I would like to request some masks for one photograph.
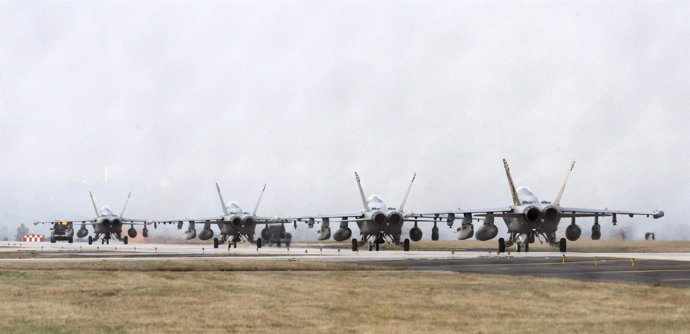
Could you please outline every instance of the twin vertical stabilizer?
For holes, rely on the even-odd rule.
[[[517,206],[521,204],[522,202],[519,197],[516,190],[510,171],[510,169],[508,163],[506,159],[503,159],[504,166],[506,173],[509,185],[509,186],[513,200],[513,204]]]
[[[220,188],[217,182],[216,185],[217,191],[222,209],[223,214],[226,216],[230,215],[229,214],[226,205],[222,196]]]
[[[569,178],[572,173],[574,168],[575,161],[574,159],[571,163],[567,173],[563,182],[562,186],[553,203],[558,206],[560,206],[560,202]]]
[[[360,178],[357,172],[355,172],[356,181],[357,183],[361,198],[364,210],[367,211],[369,211],[370,210],[367,204],[366,198],[363,190],[361,184]]]

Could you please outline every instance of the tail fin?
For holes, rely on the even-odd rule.
[[[217,182],[216,185],[216,186],[222,209],[223,213],[223,214],[227,216],[230,213],[228,213],[226,205],[222,196],[220,188]]]
[[[521,201],[518,195],[511,175],[510,170],[508,163],[506,159],[503,159],[504,166],[506,173],[514,205],[520,205]]]
[[[554,204],[558,206],[560,205],[560,202],[569,178],[572,173],[574,168],[575,160],[573,160],[570,165],[569,169],[566,175],[561,188],[554,201]]]
[[[262,197],[266,188],[266,184],[265,183],[258,199],[254,209],[251,214],[255,216],[258,210],[258,208],[262,199]]]
[[[93,197],[93,195],[91,191],[89,191],[90,196],[92,203],[96,216],[96,217],[100,217],[99,210],[98,212],[97,206]]]
[[[416,172],[415,172],[409,185],[405,195],[399,208],[400,211],[403,211],[413,183],[416,177]]]
[[[356,180],[359,190],[363,206],[365,211],[369,211],[369,207],[368,207],[366,199],[361,185],[360,178],[357,172],[355,172]]]
[[[121,209],[120,217],[123,217],[124,213],[128,203],[130,196],[131,196],[131,192],[129,193],[122,210]]]

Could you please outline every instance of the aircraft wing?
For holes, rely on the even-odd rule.
[[[33,222],[34,225],[43,224],[52,224],[64,222],[75,224],[84,224],[91,225],[97,222],[94,218],[89,220],[64,220],[44,221],[37,221]]]
[[[293,222],[305,222],[307,223],[311,221],[317,222],[321,222],[324,220],[329,220],[341,222],[350,222],[367,221],[362,212],[358,212],[354,213],[333,214],[325,215],[316,215],[296,217],[288,217],[283,219]]]
[[[121,218],[121,220],[123,223],[137,225],[145,225],[153,223],[153,221],[144,219],[126,218]]]
[[[256,224],[274,224],[285,223],[289,222],[287,219],[278,217],[269,217],[255,216],[256,220],[257,220]]]
[[[448,219],[451,217],[454,219],[462,219],[467,214],[471,215],[484,216],[491,214],[496,217],[504,217],[516,215],[512,211],[512,207],[499,207],[495,208],[469,209],[461,209],[445,211],[429,212],[418,213],[416,212],[411,213],[406,216],[406,220],[419,220],[419,218],[426,219]]]
[[[629,217],[638,216],[642,216],[651,217],[655,219],[661,218],[665,215],[663,211],[642,212],[622,211],[618,210],[600,209],[577,208],[561,207],[560,208],[563,217],[586,217],[603,216],[624,215],[628,215]]]
[[[174,220],[170,222],[188,221],[186,222],[204,223],[208,222],[215,223],[224,222],[224,217],[222,216],[214,216],[216,217],[202,218],[186,218],[182,220]]]

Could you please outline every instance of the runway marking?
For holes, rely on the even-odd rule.
[[[690,278],[682,278],[678,279],[663,279],[659,281],[690,281]]]

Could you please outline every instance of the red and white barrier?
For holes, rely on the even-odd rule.
[[[22,241],[27,242],[45,242],[45,236],[43,235],[31,234],[27,234],[29,235],[25,235],[22,237]]]

